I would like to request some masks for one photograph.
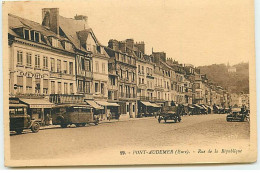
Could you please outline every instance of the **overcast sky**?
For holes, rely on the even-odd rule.
[[[41,23],[42,17],[41,9],[50,7],[59,8],[61,16],[72,18],[77,14],[82,14],[88,16],[88,22],[98,39],[103,45],[107,45],[109,39],[123,40],[127,38],[132,38],[136,41],[144,41],[146,45],[146,53],[150,54],[153,46],[153,51],[163,51],[167,53],[167,57],[170,57],[182,63],[192,64],[196,66],[223,63],[227,64],[228,60],[231,65],[241,62],[247,62],[253,55],[254,48],[253,44],[254,40],[253,29],[253,11],[252,0],[130,0],[87,0],[76,3],[75,1],[69,2],[27,2],[23,3],[19,2],[10,3],[5,5],[10,5],[9,12],[16,15]]]

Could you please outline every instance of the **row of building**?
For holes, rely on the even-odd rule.
[[[59,9],[55,8],[44,8],[42,11],[42,24],[37,23],[11,14],[8,15],[9,23],[8,41],[9,47],[9,83],[10,97],[17,97],[31,105],[36,104],[35,99],[37,98],[38,105],[30,107],[46,113],[51,107],[48,102],[57,104],[62,103],[81,103],[85,102],[95,107],[99,105],[112,108],[116,107],[121,117],[132,118],[137,117],[138,114],[145,113],[147,107],[152,107],[156,108],[169,105],[173,102],[179,104],[202,104],[210,106],[217,105],[227,108],[230,104],[230,95],[225,89],[210,82],[206,75],[200,73],[200,69],[196,68],[192,65],[188,64],[181,64],[167,57],[165,52],[153,52],[149,56],[145,51],[145,42],[136,42],[132,39],[127,39],[121,41],[110,39],[107,46],[102,45],[96,37],[93,31],[88,25],[86,16],[81,15],[77,15],[73,18],[66,18],[59,15]]]

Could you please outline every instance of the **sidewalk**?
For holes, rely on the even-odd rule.
[[[141,118],[136,118],[122,119],[118,119],[120,120],[113,119],[109,121],[110,120],[103,120],[99,122],[99,124],[108,123],[124,122],[129,121],[133,121],[144,120],[151,119],[155,119],[155,117],[143,117]],[[60,128],[60,125],[50,125],[48,126],[42,126],[41,125],[40,130],[47,129]]]

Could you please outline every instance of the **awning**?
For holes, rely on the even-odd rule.
[[[9,107],[27,107],[27,105],[23,104],[9,104]]]
[[[153,105],[149,102],[142,101],[140,102],[146,106],[150,106],[153,107]]]
[[[152,106],[156,108],[160,108],[161,106],[154,103],[150,103]]]
[[[86,100],[86,104],[87,103],[92,107],[96,109],[104,109],[104,107],[98,105],[95,101],[91,100]]]
[[[200,105],[205,109],[206,109],[208,108],[204,105]]]
[[[21,101],[29,105],[29,108],[51,108],[55,105],[54,104],[44,99],[20,99]]]
[[[116,103],[113,103],[105,101],[95,101],[96,103],[102,106],[115,106],[116,107],[121,106]]]
[[[190,106],[189,107],[189,108],[194,109],[194,107]]]
[[[196,107],[201,109],[205,109],[200,106],[196,104],[193,105]]]

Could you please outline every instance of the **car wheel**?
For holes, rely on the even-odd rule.
[[[15,131],[17,134],[21,134],[23,131],[23,129],[16,129]]]
[[[38,132],[40,128],[40,124],[38,123],[33,123],[31,129],[33,133],[37,133]]]

